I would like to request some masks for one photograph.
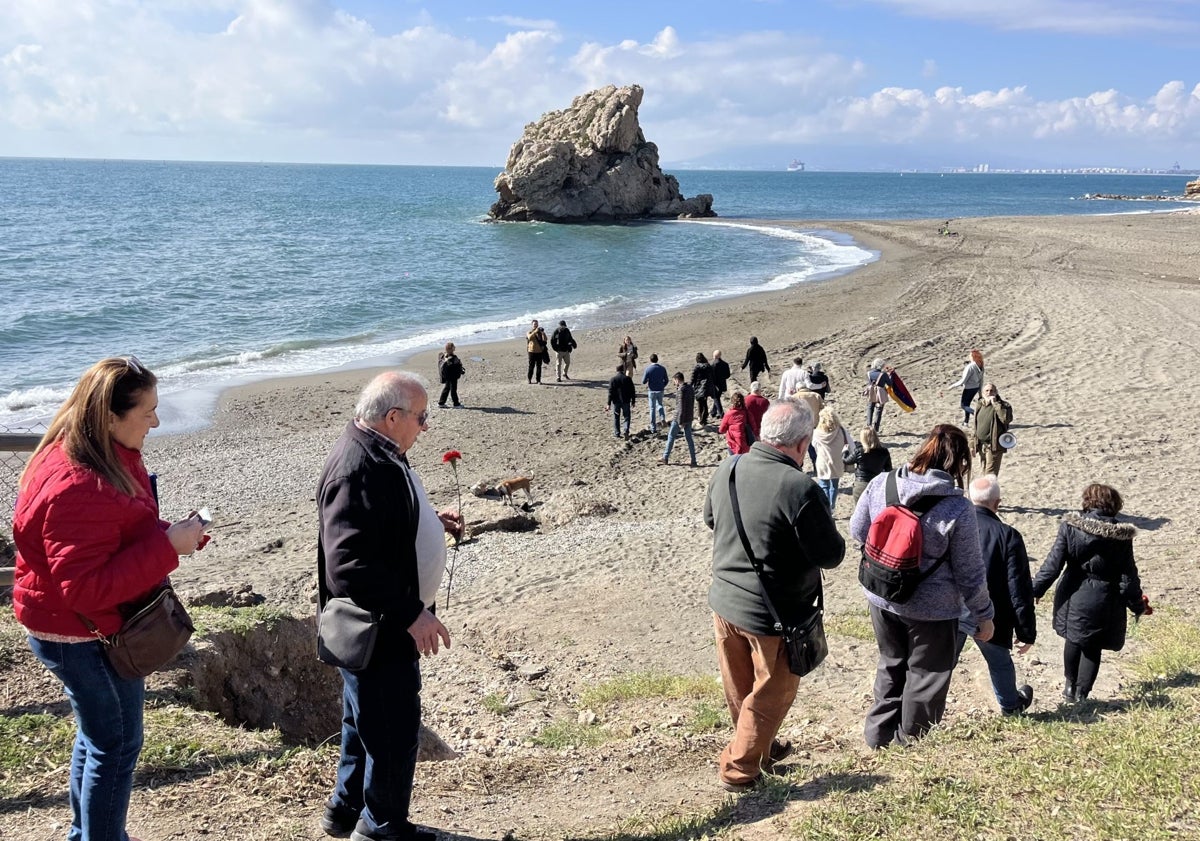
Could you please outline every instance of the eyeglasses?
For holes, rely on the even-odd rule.
[[[389,408],[388,412],[394,410],[406,413],[411,415],[415,415],[415,417],[419,426],[423,426],[427,423],[429,416],[429,411],[425,410],[419,413],[414,413],[410,410],[403,407],[394,406]]]
[[[143,376],[146,374],[146,370],[140,361],[136,356],[131,355],[122,358],[125,363],[128,370],[136,375]]]

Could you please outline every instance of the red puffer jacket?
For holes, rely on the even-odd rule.
[[[114,444],[118,455],[140,488],[137,496],[130,498],[89,469],[69,461],[59,442],[39,454],[39,462],[18,497],[13,528],[17,554],[13,602],[17,621],[34,633],[86,636],[91,634],[77,614],[86,615],[105,636],[116,632],[123,622],[118,607],[148,593],[178,566],[178,555],[164,532],[167,524],[160,521],[140,452]]]

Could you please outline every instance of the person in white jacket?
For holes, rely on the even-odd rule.
[[[798,356],[792,360],[792,366],[784,372],[781,377],[778,394],[778,399],[787,399],[798,389],[806,383],[808,371],[803,366],[803,358]]]
[[[841,422],[835,410],[829,405],[820,410],[818,422],[812,434],[812,446],[815,450],[815,476],[817,483],[826,493],[831,513],[834,509],[841,478],[844,472],[843,449],[852,445],[852,438]]]

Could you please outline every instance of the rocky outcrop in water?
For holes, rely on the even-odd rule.
[[[1185,192],[1184,197],[1190,199],[1200,200],[1200,178],[1195,181],[1189,182],[1185,185]]]
[[[504,171],[496,178],[495,188],[500,197],[488,213],[494,220],[511,221],[598,222],[653,217],[689,218],[714,216],[711,194],[703,194],[687,200],[681,195],[676,178],[661,172],[656,144],[647,141],[637,120],[644,89],[636,85],[617,88],[611,85],[576,97],[569,108],[544,114],[538,121],[527,125],[522,136],[511,149]]]

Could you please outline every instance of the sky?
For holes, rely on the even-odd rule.
[[[0,0],[0,156],[492,166],[500,169],[525,124],[604,84],[639,84],[646,90],[639,121],[667,167],[781,169],[796,158],[814,170],[1095,167],[1200,169],[1200,0],[606,0],[602,3],[476,0]]]

